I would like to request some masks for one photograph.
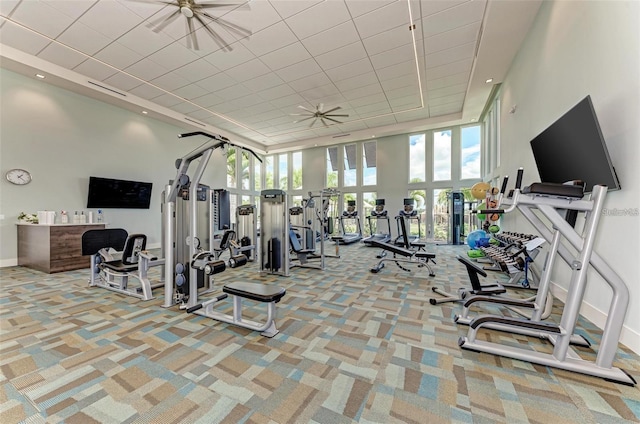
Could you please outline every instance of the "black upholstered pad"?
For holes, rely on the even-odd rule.
[[[285,289],[277,286],[261,284],[259,283],[237,282],[233,282],[223,286],[223,292],[261,302],[277,302],[285,295],[286,291]]]
[[[535,194],[580,199],[584,196],[584,189],[582,185],[572,185],[552,183],[534,183],[523,189],[523,194]]]
[[[426,259],[435,259],[436,255],[437,254],[432,253],[422,252],[416,252],[414,256],[417,258]]]
[[[132,272],[138,269],[138,263],[132,264],[125,264],[120,260],[115,261],[104,262],[101,264],[105,267],[117,272],[122,272],[120,273],[128,272]]]

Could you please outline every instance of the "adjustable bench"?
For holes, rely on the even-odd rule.
[[[262,336],[273,337],[280,331],[276,328],[275,320],[276,314],[276,305],[286,293],[285,289],[280,287],[258,283],[242,282],[233,282],[223,286],[223,293],[207,301],[194,306],[187,309],[187,312],[196,314],[220,321],[261,332]],[[248,299],[257,302],[266,303],[267,309],[267,316],[264,323],[260,323],[242,318],[242,299]],[[222,313],[213,309],[214,305],[218,302],[225,299],[231,295],[233,302],[233,314],[231,315]]]
[[[393,258],[384,257],[379,261],[377,265],[370,269],[372,273],[378,273],[384,266],[385,261],[394,261],[398,267],[409,272],[410,270],[401,266],[400,263],[416,264],[420,267],[426,267],[429,271],[429,276],[436,276],[429,263],[431,260],[435,265],[435,254],[422,251],[417,251],[409,249],[393,244],[375,240],[371,240],[371,245],[393,253]]]

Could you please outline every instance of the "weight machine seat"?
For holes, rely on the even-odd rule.
[[[286,290],[283,288],[275,286],[256,283],[240,282],[233,282],[223,286],[223,292],[226,293],[260,302],[279,302],[282,297],[286,294]]]
[[[290,229],[289,235],[291,248],[296,253],[314,253],[316,249],[303,249],[296,233],[293,229]]]
[[[145,234],[131,234],[126,240],[122,255],[122,259],[108,262],[103,262],[104,267],[108,268],[114,271],[123,273],[136,271],[138,268],[138,256],[139,252],[145,250],[147,238]]]
[[[568,198],[580,199],[584,197],[584,189],[583,185],[573,185],[553,183],[532,183],[529,187],[525,187],[522,191],[523,194],[534,194],[549,196]]]

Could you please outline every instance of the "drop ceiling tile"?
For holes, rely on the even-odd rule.
[[[405,97],[409,95],[415,95],[419,94],[417,82],[416,84],[403,87],[391,90],[386,90],[385,93],[387,97],[390,101],[394,99]]]
[[[420,97],[416,94],[411,94],[406,96],[389,99],[389,102],[393,110],[396,112],[403,110],[411,109],[421,107]]]
[[[391,108],[389,102],[385,100],[385,101],[364,105],[357,108],[357,113],[361,115],[373,112],[380,114],[387,113],[391,112]]]
[[[426,85],[429,90],[436,89],[458,84],[466,84],[469,78],[469,72],[464,72],[462,73],[454,74],[441,78],[430,80],[428,80]]]
[[[32,55],[35,55],[48,45],[51,42],[45,38],[38,35],[11,22],[0,20],[0,40],[4,45],[18,49]],[[1,0],[0,3],[4,3]]]
[[[408,30],[410,22],[409,13],[407,3],[403,1],[393,2],[383,7],[361,16],[354,19],[355,24],[361,37],[367,38],[379,33],[398,27],[404,24]]]
[[[141,2],[129,0],[117,0],[120,4],[135,14],[145,19],[146,19],[156,14],[161,10],[165,9],[165,5],[160,3],[152,2]]]
[[[95,80],[102,81],[118,72],[112,68],[94,60],[90,58],[84,61],[74,68],[73,70],[83,75],[85,75]]]
[[[412,37],[407,25],[403,24],[403,25],[391,29],[364,39],[363,38],[363,43],[369,55],[374,55],[405,45],[413,45]]]
[[[259,59],[271,69],[275,71],[311,58],[311,57],[305,48],[301,43],[295,43],[261,56]]]
[[[371,12],[375,10],[388,5],[391,3],[396,2],[396,0],[370,0],[366,1],[352,1],[346,2],[348,8],[350,12],[351,16],[355,18],[360,16]]]
[[[124,69],[126,72],[135,76],[143,80],[143,82],[152,80],[170,71],[154,62],[149,59],[143,59]]]
[[[426,78],[429,80],[441,78],[450,75],[465,72],[471,72],[471,70],[473,63],[472,59],[467,59],[456,62],[450,63],[443,65],[439,66],[431,67],[428,61],[427,62]]]
[[[440,1],[424,0],[420,0],[420,11],[422,17],[426,17],[443,11],[449,9],[453,8],[461,4],[468,2],[470,0],[454,0]],[[417,12],[414,8],[413,10]]]
[[[161,90],[148,84],[142,84],[130,90],[129,89],[129,93],[148,100],[153,99],[166,93]]]
[[[263,99],[268,101],[273,100],[287,96],[296,93],[288,84],[282,84],[277,86],[257,92],[258,96]],[[272,73],[268,75],[273,75]]]
[[[61,34],[57,39],[57,40],[86,54],[91,56],[111,43],[110,39],[87,26],[81,23],[76,22]]]
[[[441,106],[454,103],[462,103],[465,97],[465,93],[461,93],[449,95],[437,98],[429,98],[428,105],[429,103],[429,107],[434,106]]]
[[[104,80],[104,82],[120,90],[128,91],[140,85],[141,81],[125,74],[122,73],[118,73]]]
[[[369,128],[382,126],[387,125],[398,123],[393,115],[387,115],[389,116],[377,117],[372,120],[366,120],[364,121],[367,125]]]
[[[232,86],[215,92],[215,94],[227,101],[231,100],[251,94],[251,92],[246,88],[239,84]]]
[[[251,1],[240,7],[235,8],[231,11],[223,16],[223,18],[234,24],[250,30],[254,34],[281,21],[281,17],[269,1],[260,0],[262,1]],[[234,36],[244,38],[235,33]]]
[[[370,104],[378,103],[383,102],[387,102],[386,96],[382,93],[378,93],[376,94],[367,96],[348,101],[352,108],[359,110],[360,107]]]
[[[240,43],[234,43],[232,52],[227,52],[220,50],[212,53],[204,57],[205,60],[221,70],[226,70],[255,58],[255,55],[248,50]]]
[[[236,84],[236,81],[228,75],[222,72],[217,74],[210,76],[199,81],[197,81],[198,85],[209,91],[216,91],[224,89],[232,86]]]
[[[0,14],[3,16],[10,17],[11,14],[15,8],[21,1],[22,0],[2,0],[4,1],[0,1]]]
[[[243,82],[262,75],[269,73],[270,71],[268,67],[257,58],[250,61],[234,67],[225,71],[226,74],[238,82]]]
[[[97,53],[96,53],[94,57],[111,65],[121,70],[122,70],[142,59],[142,55],[117,42],[114,42]]]
[[[305,102],[305,99],[297,93],[293,94],[273,100],[270,103],[279,108],[283,108],[294,105],[300,104]]]
[[[283,21],[281,21],[259,32],[253,34],[250,38],[241,40],[240,43],[243,45],[256,56],[260,56],[298,41],[295,35]]]
[[[403,46],[395,48],[373,56],[370,58],[375,69],[380,69],[413,60],[415,64],[415,54],[412,43]]]
[[[209,93],[202,96],[192,99],[191,101],[205,108],[210,108],[224,102],[224,100],[213,93]]]
[[[86,56],[76,52],[66,47],[64,47],[56,43],[51,43],[46,47],[37,55],[38,57],[68,69],[73,69],[81,63],[86,60]]]
[[[206,110],[200,109],[192,112],[189,112],[187,115],[190,117],[201,121],[211,116],[211,112],[210,112]]]
[[[469,43],[476,43],[479,33],[481,25],[481,22],[476,22],[471,24],[459,27],[447,32],[437,34],[428,38],[424,39],[424,52],[428,54]]]
[[[303,39],[350,20],[350,15],[343,1],[325,1],[309,8],[287,19],[287,23],[299,39]]]
[[[415,77],[417,72],[416,68],[415,59],[400,63],[390,66],[375,70],[377,74],[381,81],[386,81],[406,76],[410,76]]]
[[[156,33],[151,29],[144,26],[139,26],[126,33],[118,39],[118,43],[125,45],[130,49],[138,53],[143,56],[148,56],[161,49],[175,40],[162,33]]]
[[[328,102],[331,102],[331,97],[335,95],[339,95],[340,93],[336,86],[332,83],[329,83],[322,86],[300,92],[298,93],[309,102],[313,104]],[[337,96],[337,98],[342,98],[341,96]]]
[[[425,119],[429,117],[427,108],[418,110],[396,113],[395,116],[397,122],[408,122]]]
[[[326,74],[330,77],[332,81],[339,81],[372,71],[374,71],[369,58],[364,58],[336,68],[326,70]]]
[[[79,21],[96,31],[110,38],[115,39],[119,37],[139,24],[140,20],[138,16],[134,14],[128,9],[118,2],[114,1],[105,1],[91,2],[95,4],[84,14],[80,17]]]
[[[341,91],[346,91],[368,85],[373,84],[378,82],[378,79],[376,73],[372,71],[367,73],[335,82],[336,87]]]
[[[475,53],[475,43],[469,43],[463,45],[440,51],[428,55],[426,58],[429,67],[435,67],[445,65],[449,63],[462,61],[468,59],[472,61]]]
[[[462,112],[462,104],[451,104],[453,105],[438,106],[429,108],[430,116],[441,116],[456,113]]]
[[[318,73],[323,71],[314,59],[306,60],[276,71],[276,74],[286,82],[293,81]]]
[[[186,80],[190,82],[196,82],[216,74],[220,72],[215,66],[205,60],[197,60],[174,70],[173,72]]]
[[[172,43],[147,57],[154,62],[160,65],[165,69],[169,70],[173,70],[189,64],[199,59],[199,57],[189,50],[177,43]]]
[[[271,0],[272,5],[283,19],[287,18],[301,12],[306,9],[316,4],[321,2],[323,0]]]
[[[314,56],[320,55],[355,42],[360,40],[360,37],[352,21],[347,21],[343,23],[302,40],[302,42],[306,49]]]
[[[393,90],[404,87],[409,86],[414,87],[412,88],[417,89],[418,81],[417,76],[412,77],[409,75],[388,79],[380,82],[385,91],[389,90]]]
[[[320,72],[313,75],[309,76],[293,81],[289,82],[289,85],[295,90],[299,92],[301,91],[319,87],[329,84],[331,82],[325,73]]]
[[[44,4],[48,5],[56,9],[66,15],[75,20],[84,14],[90,8],[95,5],[96,1],[94,0],[39,0]]]
[[[37,28],[39,32],[49,37],[54,39],[63,32],[66,28],[72,24],[73,19],[46,3],[39,1],[22,1],[19,6],[14,9],[11,19],[30,28]]]
[[[203,88],[195,83],[194,83],[172,90],[173,93],[185,99],[190,100],[201,96],[207,92]]]
[[[466,83],[462,84],[458,84],[445,87],[428,91],[428,99],[436,99],[440,97],[447,96],[460,93],[465,93],[467,88],[467,84]]]
[[[427,38],[443,32],[452,30],[458,27],[468,25],[477,22],[482,21],[486,4],[485,0],[479,0],[475,1],[469,1],[430,16],[423,18],[423,36]]]
[[[274,73],[270,73],[245,81],[241,84],[250,90],[255,93],[263,91],[275,87],[280,86],[285,82]]]
[[[364,122],[363,121],[359,121],[357,122],[347,122],[338,126],[344,134],[345,133],[360,130],[368,128]]]
[[[323,69],[330,69],[345,65],[350,63],[367,57],[367,54],[362,43],[359,41],[315,57],[315,59]]]
[[[352,90],[344,91],[343,90],[342,94],[346,99],[350,101],[363,97],[378,94],[383,92],[382,88],[379,83],[374,83],[376,84],[371,84],[366,86],[357,88]]]

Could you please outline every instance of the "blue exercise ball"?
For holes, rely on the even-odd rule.
[[[473,249],[477,248],[479,243],[481,239],[485,239],[491,237],[483,230],[477,230],[468,234],[467,238],[466,239],[468,246]]]

